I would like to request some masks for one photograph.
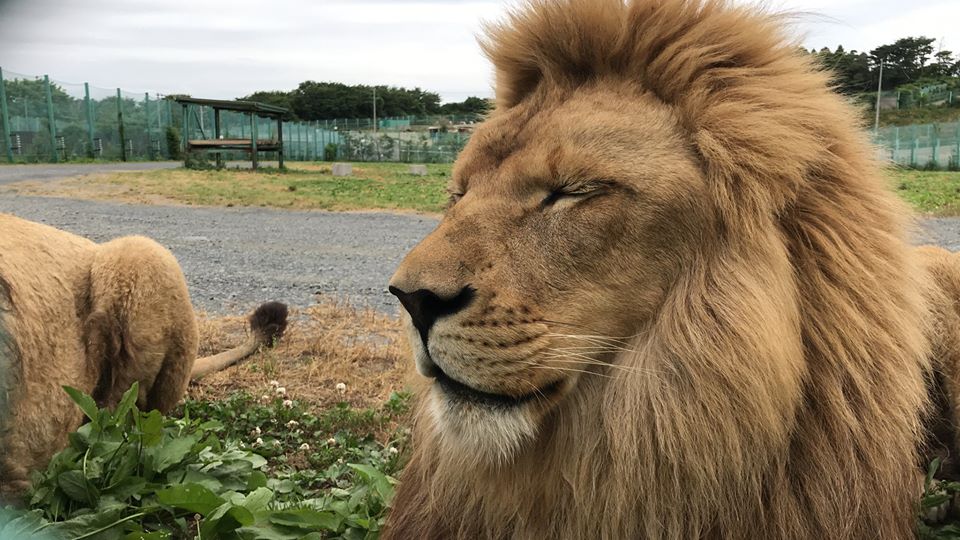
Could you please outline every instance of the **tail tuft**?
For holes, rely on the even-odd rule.
[[[273,345],[283,334],[287,326],[287,322],[288,308],[284,303],[270,301],[260,305],[249,318],[250,328],[253,333],[256,337],[258,342],[269,347]]]

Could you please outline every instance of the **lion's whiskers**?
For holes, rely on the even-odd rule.
[[[555,361],[585,365],[592,365],[596,366],[607,367],[628,373],[637,374],[656,374],[656,370],[634,366],[627,366],[606,362],[596,359],[584,356],[573,356],[562,354],[547,354],[543,356],[553,361]]]
[[[534,369],[542,369],[565,373],[578,373],[594,375],[606,378],[614,378],[613,376],[593,371],[556,366],[545,365],[530,361],[521,361],[525,364]]]

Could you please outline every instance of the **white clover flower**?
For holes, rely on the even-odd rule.
[[[310,450],[310,447],[308,443],[304,443],[300,445],[299,449],[303,451],[307,451]]]
[[[293,428],[298,426],[299,424],[298,422],[294,420],[291,420],[285,425],[289,428]]]
[[[266,395],[262,395],[261,397],[261,401],[267,402],[270,400],[270,396]]]
[[[280,446],[280,441],[276,439],[275,438],[272,442],[273,446]]]
[[[254,443],[255,447],[257,445],[262,445],[263,443],[263,439],[258,437],[255,441]]]
[[[394,446],[393,448],[392,446],[388,448],[388,452],[391,454],[395,454],[394,455],[398,453],[398,451]]]
[[[262,433],[261,428],[258,426],[256,426],[253,431],[254,434],[259,437]]]
[[[346,388],[347,390],[345,383],[341,382],[336,384],[336,391],[342,395],[346,393]]]
[[[341,458],[338,458],[337,461],[338,464],[343,464],[344,462],[345,461]]]
[[[293,401],[288,399],[282,402],[283,407],[288,408],[292,408],[293,406]]]
[[[276,394],[279,395],[284,395],[286,394],[286,390],[285,387],[277,387],[275,390]]]
[[[330,445],[336,445],[337,443],[336,439],[334,438],[329,438],[326,442]]]
[[[276,380],[270,380],[268,384],[273,387],[279,387],[280,383]]]

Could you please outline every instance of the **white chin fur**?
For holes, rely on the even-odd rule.
[[[509,408],[489,407],[461,402],[452,402],[443,396],[442,390],[435,387],[430,390],[428,400],[428,408],[439,434],[440,443],[450,455],[462,456],[466,460],[475,460],[483,464],[500,465],[512,461],[522,446],[536,436],[538,426],[529,407],[525,405]]]

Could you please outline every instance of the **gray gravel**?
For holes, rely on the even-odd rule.
[[[229,314],[241,313],[266,300],[276,300],[297,306],[308,306],[315,302],[316,294],[349,300],[354,305],[371,307],[393,314],[397,312],[396,299],[386,291],[387,282],[405,253],[436,226],[437,221],[429,217],[383,213],[339,213],[308,211],[287,211],[256,208],[207,208],[131,205],[55,198],[0,195],[0,211],[47,224],[99,241],[133,233],[149,236],[170,249],[177,257],[185,273],[195,306],[210,312]]]
[[[928,218],[920,221],[920,229],[916,235],[917,243],[938,245],[952,251],[956,251],[960,250],[960,218],[947,217],[943,218]]]
[[[81,164],[72,163],[62,164],[42,164],[4,165],[0,166],[0,185],[10,183],[28,180],[53,180],[102,172],[136,171],[143,170],[169,169],[181,166],[182,162],[165,161],[164,162],[97,163]]]
[[[254,208],[205,208],[132,205],[53,198],[0,195],[0,212],[8,212],[101,241],[123,235],[140,234],[150,236],[173,251],[183,267],[196,306],[214,313],[240,313],[265,300],[277,300],[301,307],[314,303],[317,293],[328,297],[345,298],[355,305],[372,307],[395,315],[398,309],[394,298],[386,292],[386,283],[405,253],[436,226],[437,220],[429,217],[383,213],[336,213],[313,211],[289,211]],[[920,221],[916,243],[931,243],[960,251],[960,218],[931,218]]]

